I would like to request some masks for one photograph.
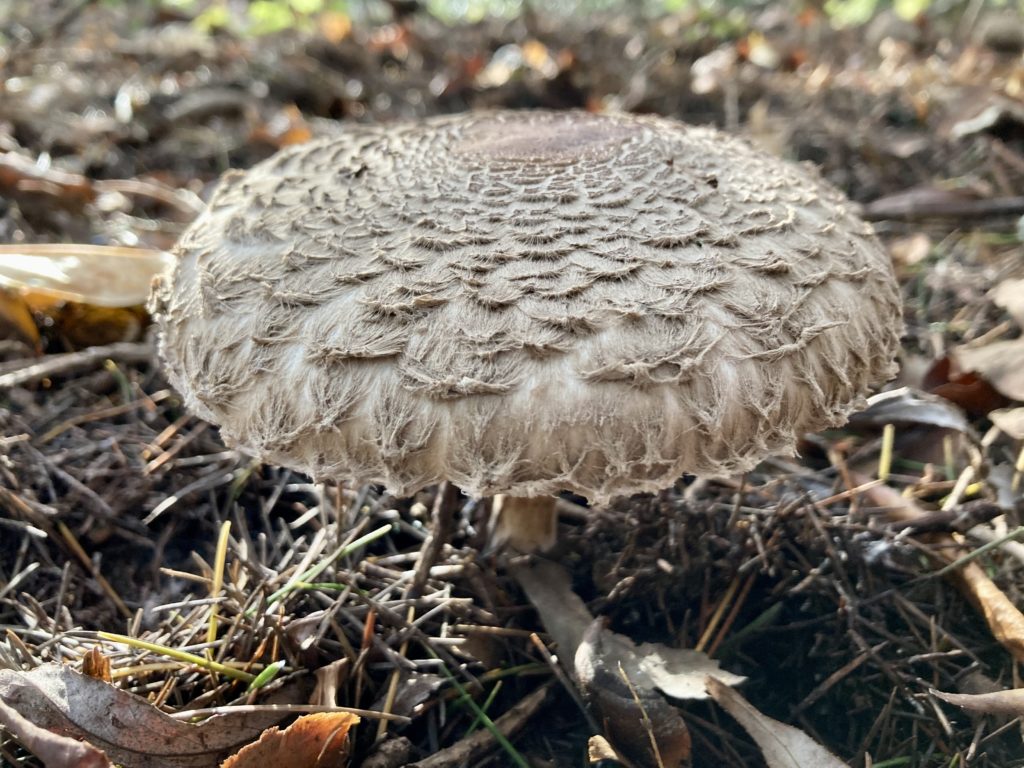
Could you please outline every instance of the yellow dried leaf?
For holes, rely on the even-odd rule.
[[[12,291],[0,288],[0,338],[17,337],[36,347],[40,340],[40,335],[29,308],[23,297]]]

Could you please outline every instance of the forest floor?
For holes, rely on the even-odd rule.
[[[339,12],[309,18],[308,28],[259,37],[205,29],[155,4],[36,3],[23,20],[7,19],[0,56],[0,244],[79,243],[170,249],[225,169],[248,167],[284,146],[340,131],[345,121],[382,122],[466,109],[543,107],[648,112],[721,127],[789,159],[813,162],[873,220],[904,289],[906,330],[896,391],[840,430],[806,437],[799,458],[769,460],[744,478],[680,481],[675,488],[597,509],[563,498],[557,556],[590,612],[635,642],[702,650],[746,681],[736,689],[762,713],[797,727],[853,766],[1024,766],[1018,706],[1001,712],[967,711],[932,692],[977,694],[1020,686],[1015,660],[1024,660],[1024,549],[1013,540],[1021,515],[1024,366],[1024,23],[1017,16],[902,19],[884,13],[865,27],[836,32],[822,15],[768,10],[754,16],[683,13],[654,20],[617,16],[559,19],[528,13],[514,20],[448,27],[422,11],[355,25]],[[486,552],[487,505],[432,487],[411,498],[394,498],[376,487],[323,486],[225,447],[215,428],[188,415],[155,362],[145,311],[42,302],[16,290],[0,296],[0,668],[24,674],[48,661],[80,666],[93,648],[110,663],[113,681],[170,713],[232,705],[332,703],[394,714],[390,722],[366,716],[351,736],[351,766],[586,766],[588,740],[601,731],[642,767],[648,735],[629,700],[617,714],[552,661],[546,629],[502,555]],[[695,766],[765,765],[755,742],[710,700],[671,700],[688,733],[680,759]],[[245,675],[283,661],[278,677],[262,687],[97,635],[102,630],[212,657]],[[226,738],[204,756],[163,754],[152,765],[210,765],[283,715],[267,720],[218,720]],[[0,725],[0,759],[6,766],[41,764]],[[426,547],[432,518],[454,520],[444,547]],[[496,739],[480,708],[510,731],[510,742]],[[992,541],[999,543],[945,573],[942,567]],[[224,520],[232,522],[223,557],[215,551]],[[224,587],[209,595],[221,562]],[[220,624],[207,644],[214,604]],[[90,722],[66,730],[89,738]]]

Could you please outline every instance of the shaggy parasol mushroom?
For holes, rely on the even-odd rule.
[[[721,133],[660,118],[568,112],[494,112],[446,116],[403,125],[347,127],[345,135],[285,150],[249,171],[226,175],[209,206],[178,243],[176,268],[153,292],[166,369],[191,408],[262,459],[322,477],[380,482],[400,496],[445,479],[474,496],[504,495],[505,536],[518,545],[515,520],[531,510],[554,523],[554,494],[568,490],[601,504],[612,497],[667,488],[683,473],[715,474],[747,471],[768,454],[792,453],[800,433],[842,423],[871,387],[892,375],[901,324],[899,296],[888,259],[867,225],[850,212],[845,197],[810,169],[788,164]]]

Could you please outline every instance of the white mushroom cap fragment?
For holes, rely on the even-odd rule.
[[[788,164],[721,133],[660,118],[564,112],[495,112],[454,115],[401,125],[349,127],[343,136],[286,150],[249,171],[227,175],[207,208],[178,244],[176,270],[156,287],[153,303],[162,332],[161,349],[172,381],[196,412],[221,426],[224,436],[266,460],[324,477],[380,482],[399,495],[445,478],[472,495],[540,496],[568,489],[600,504],[617,495],[664,489],[683,473],[710,474],[745,471],[769,454],[792,453],[799,434],[842,423],[872,387],[892,376],[901,323],[899,296],[887,255],[844,197],[809,168]]]

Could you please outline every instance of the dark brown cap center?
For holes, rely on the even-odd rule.
[[[534,121],[510,121],[496,117],[477,121],[467,129],[453,147],[454,154],[473,157],[478,160],[554,163],[570,162],[583,158],[602,160],[614,154],[623,142],[640,131],[639,126],[611,120],[600,116],[575,113],[545,114],[546,119]]]

